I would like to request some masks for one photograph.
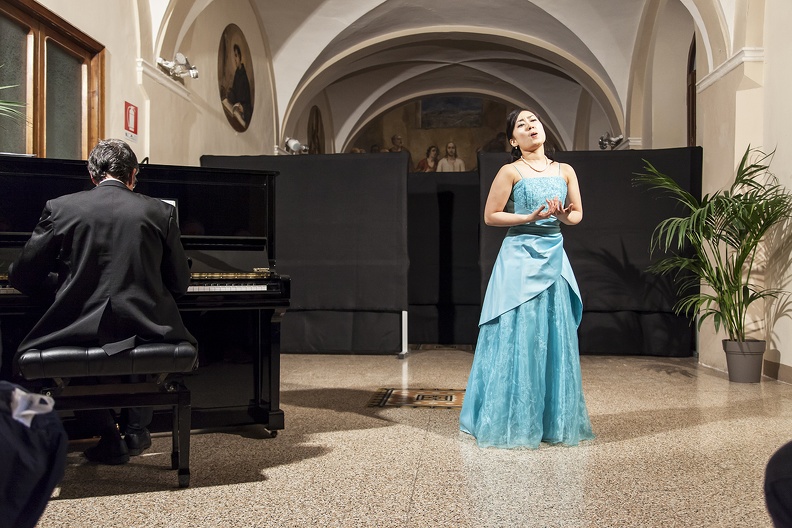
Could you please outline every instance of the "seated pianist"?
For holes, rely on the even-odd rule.
[[[32,297],[54,296],[52,303],[20,345],[19,351],[65,346],[102,347],[109,356],[148,342],[197,342],[183,324],[175,299],[187,292],[190,276],[187,257],[182,246],[173,207],[157,199],[133,192],[139,168],[135,154],[124,141],[110,139],[99,142],[89,155],[88,171],[95,188],[49,200],[33,233],[8,273],[11,286]],[[84,452],[89,461],[108,464],[122,464],[152,445],[148,427],[152,418],[152,408],[128,408],[126,432],[123,438],[111,410],[81,411],[77,419],[89,420],[101,437],[99,443]]]

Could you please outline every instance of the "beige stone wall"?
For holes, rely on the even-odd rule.
[[[752,3],[748,13],[737,26],[735,34],[745,39],[734,43],[734,66],[716,65],[713,74],[716,80],[700,91],[697,100],[698,142],[703,148],[703,192],[707,193],[723,187],[731,180],[740,158],[749,144],[768,152],[775,149],[776,153],[772,160],[771,169],[787,187],[792,188],[792,138],[786,130],[792,110],[788,89],[792,82],[792,55],[788,51],[788,21],[792,15],[792,4],[784,0],[769,0]],[[753,337],[768,340],[765,373],[792,383],[792,308],[785,304],[773,303],[754,313],[751,325]],[[772,286],[792,290],[790,231],[788,226],[768,245],[772,257],[766,268],[755,270]],[[725,359],[721,347],[722,331],[716,333],[711,323],[706,323],[699,334],[699,355],[701,363],[725,370]],[[754,16],[760,11],[764,6],[764,17]]]
[[[651,109],[648,113],[647,120],[650,128],[644,134],[643,148],[652,148],[657,149],[687,146],[687,104],[686,100],[687,78],[687,65],[690,46],[694,33],[694,24],[690,15],[679,2],[675,1],[666,4],[659,18],[653,53],[651,73]]]
[[[776,151],[772,164],[772,170],[787,187],[792,189],[792,135],[789,130],[792,102],[789,91],[792,86],[792,54],[789,47],[789,22],[792,18],[792,3],[787,0],[765,0],[764,40],[765,58],[763,83],[765,88],[762,107],[752,110],[762,116],[764,149]],[[783,365],[778,374],[779,379],[792,383],[792,307],[779,312],[780,304],[768,310],[767,315],[770,325],[768,350],[764,360]],[[773,285],[792,291],[792,255],[787,247],[777,252],[769,267],[770,279]],[[792,231],[788,225],[784,232],[784,242],[788,244]]]
[[[697,95],[697,142],[703,149],[703,173],[702,192],[706,194],[722,188],[731,182],[737,163],[735,151],[735,133],[738,123],[736,93],[743,79],[743,67],[738,67],[730,71]],[[727,336],[722,332],[716,333],[710,319],[703,325],[699,335],[698,343],[699,359],[701,363],[722,370],[726,370],[726,362],[720,341]]]
[[[137,2],[109,2],[102,0],[42,0],[40,3],[105,46],[107,55],[105,107],[105,136],[124,138],[124,101],[139,107],[139,134],[136,142],[129,142],[140,158],[148,156],[153,164],[199,165],[201,154],[238,155],[272,153],[277,137],[271,73],[272,69],[266,41],[256,15],[248,2],[212,2],[205,8],[183,33],[180,27],[166,28],[164,36],[152,35],[152,26],[159,27],[159,22],[141,18],[150,15],[148,9],[137,10]],[[254,59],[252,66],[255,83],[254,113],[247,131],[237,132],[230,126],[223,112],[219,95],[217,65],[220,39],[225,26],[233,23],[241,28]],[[176,51],[183,53],[199,70],[199,79],[185,79],[183,86],[156,70],[156,58],[161,53],[165,59],[172,60]],[[151,45],[157,42],[175,43],[176,49],[151,50]]]

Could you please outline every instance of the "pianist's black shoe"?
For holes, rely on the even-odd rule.
[[[127,463],[130,457],[127,445],[120,435],[110,435],[106,436],[102,436],[98,444],[84,451],[84,456],[91,462],[109,465],[118,465]]]
[[[124,438],[125,444],[128,449],[128,454],[131,456],[138,456],[145,450],[151,447],[152,443],[150,433],[147,429],[143,429],[141,433],[127,433]]]

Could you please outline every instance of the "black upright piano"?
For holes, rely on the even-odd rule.
[[[280,404],[280,321],[290,301],[290,280],[276,271],[275,216],[275,171],[198,168],[147,164],[141,166],[135,191],[161,199],[176,207],[184,247],[191,261],[192,278],[188,293],[177,301],[186,325],[199,341],[199,368],[184,378],[192,393],[192,422],[194,429],[258,423],[273,432],[284,428],[284,419]],[[9,287],[8,267],[29,237],[48,199],[92,188],[85,161],[47,159],[0,155],[0,338],[0,378],[24,385],[23,381],[14,378],[12,363],[18,344],[37,319],[44,307]],[[161,415],[162,428],[167,429],[168,421]],[[157,415],[152,428],[157,428]]]

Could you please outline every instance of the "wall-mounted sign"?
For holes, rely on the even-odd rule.
[[[126,139],[136,142],[138,133],[138,108],[134,105],[128,102],[125,102],[124,119],[124,134]]]

